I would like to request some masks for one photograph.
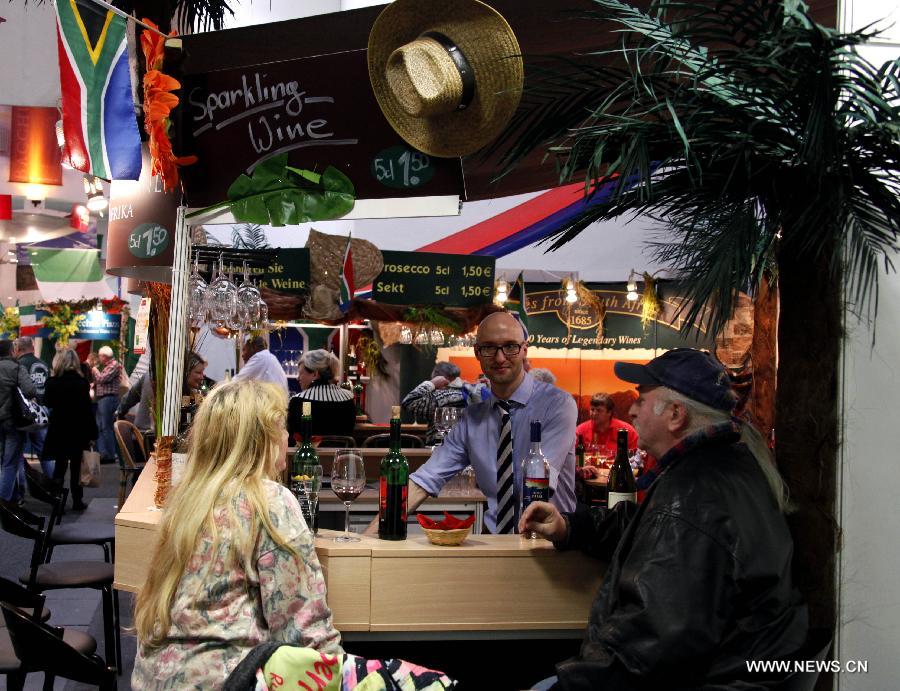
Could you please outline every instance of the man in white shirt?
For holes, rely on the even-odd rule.
[[[233,379],[250,379],[269,382],[280,385],[288,395],[288,381],[280,362],[267,348],[266,340],[261,336],[253,336],[246,339],[241,352],[244,365]]]

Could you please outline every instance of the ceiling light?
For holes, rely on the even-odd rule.
[[[86,206],[91,211],[99,212],[105,210],[108,206],[108,202],[103,193],[102,183],[99,177],[87,175],[83,178],[85,193],[87,196]]]
[[[44,185],[40,184],[28,184],[25,188],[25,195],[28,200],[32,202],[32,204],[36,206],[43,202],[46,197],[46,189]]]
[[[632,269],[629,274],[626,285],[626,300],[633,302],[638,300],[639,296],[637,292],[637,283],[636,278],[638,275],[636,271]]]

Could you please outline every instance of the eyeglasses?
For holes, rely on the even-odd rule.
[[[496,356],[497,352],[501,350],[506,357],[513,357],[520,353],[523,344],[519,343],[506,343],[499,346],[498,345],[488,344],[483,345],[477,344],[474,347],[476,354],[480,357],[492,358]]]

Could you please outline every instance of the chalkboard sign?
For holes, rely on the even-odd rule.
[[[380,199],[405,197],[463,195],[461,160],[430,158],[410,148],[388,124],[376,102],[369,83],[365,49],[291,60],[272,59],[238,68],[192,73],[187,62],[183,82],[176,149],[180,153],[198,155],[198,162],[181,170],[191,207],[204,207],[227,199],[226,191],[241,173],[251,173],[260,162],[282,153],[288,153],[290,165],[320,172],[331,164],[349,177],[355,186],[357,199]],[[280,46],[272,46],[273,54],[280,50]]]
[[[449,306],[464,307],[488,303],[493,299],[495,258],[491,257],[413,252],[383,251],[384,269],[373,282],[373,297],[375,301],[393,304],[439,304]]]
[[[260,269],[254,269],[253,273],[258,277],[257,285],[262,288],[266,288],[288,294],[307,294],[309,290],[310,273],[309,248],[279,248],[270,267]]]

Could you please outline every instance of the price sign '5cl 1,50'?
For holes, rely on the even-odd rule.
[[[378,182],[389,188],[400,189],[415,188],[423,185],[430,181],[434,174],[434,167],[429,157],[422,153],[403,146],[395,146],[380,152],[372,161],[370,168],[372,174]]]

